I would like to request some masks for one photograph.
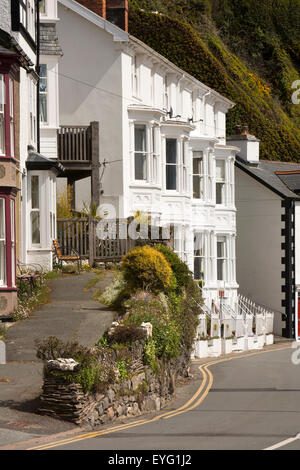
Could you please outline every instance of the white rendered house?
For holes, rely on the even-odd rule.
[[[37,121],[39,128],[39,154],[35,151],[37,147],[36,143],[32,142],[33,149],[29,154],[27,161],[27,193],[24,199],[24,212],[27,218],[26,242],[25,259],[27,263],[34,262],[39,263],[47,270],[52,270],[52,242],[56,235],[56,176],[61,170],[61,166],[57,161],[57,130],[59,125],[58,98],[58,61],[62,53],[56,36],[57,10],[57,0],[42,0],[39,4],[40,11],[39,40],[39,60],[37,64],[39,75],[39,101],[38,105],[39,117],[32,113],[30,115],[33,121],[32,125],[33,129]]]
[[[161,226],[171,221],[176,227],[175,251],[188,263],[196,278],[204,280],[204,294],[209,306],[213,298],[217,303],[219,296],[225,297],[227,303],[234,307],[237,295],[235,262],[236,213],[234,195],[234,165],[237,148],[226,145],[226,113],[234,104],[192,77],[137,39],[73,0],[59,0],[58,7],[59,22],[57,28],[60,43],[64,52],[60,65],[60,122],[65,125],[82,125],[94,120],[100,122],[100,163],[106,162],[102,183],[101,203],[113,205],[117,216],[122,218],[134,215],[138,211],[150,214]],[[76,196],[78,208],[88,197],[88,181],[76,183]]]

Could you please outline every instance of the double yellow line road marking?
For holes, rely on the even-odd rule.
[[[44,444],[39,446],[28,448],[28,450],[45,450],[66,445],[75,443],[84,440],[98,437],[125,430],[147,424],[155,422],[161,419],[169,419],[190,411],[196,408],[204,401],[212,387],[213,381],[213,375],[209,368],[214,365],[220,363],[243,358],[286,349],[290,349],[290,345],[288,346],[275,348],[265,351],[261,351],[253,353],[241,354],[236,356],[213,361],[200,365],[199,368],[203,378],[201,385],[192,397],[183,405],[177,409],[159,415],[151,419],[144,419],[125,424],[112,427],[102,431],[91,432],[79,435],[66,439],[54,442]]]

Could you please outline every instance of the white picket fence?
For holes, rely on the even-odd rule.
[[[213,311],[206,305],[199,306],[199,323],[194,348],[193,356],[196,358],[203,358],[211,356],[215,357],[220,355],[229,353],[255,349],[261,349],[266,345],[273,344],[274,340],[273,330],[274,318],[275,313],[253,302],[245,296],[239,295],[236,304],[233,308],[221,301],[215,304]]]

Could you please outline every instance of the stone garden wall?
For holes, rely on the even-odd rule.
[[[188,376],[190,358],[184,354],[179,358],[162,365],[160,371],[155,374],[149,366],[143,366],[137,357],[135,373],[128,380],[110,385],[104,392],[84,393],[80,384],[66,382],[63,377],[64,371],[55,370],[55,375],[44,374],[44,382],[39,413],[78,424],[95,426],[108,423],[122,417],[138,416],[151,411],[158,411],[166,405],[174,393],[176,380],[179,376],[184,377]]]

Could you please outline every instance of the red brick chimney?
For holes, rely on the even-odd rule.
[[[128,33],[128,0],[106,0],[106,19],[110,22],[114,24],[122,29]]]
[[[106,0],[76,0],[85,7],[89,9],[98,15],[106,19]]]
[[[81,4],[95,13],[100,16],[119,27],[128,33],[128,0],[76,0]]]

